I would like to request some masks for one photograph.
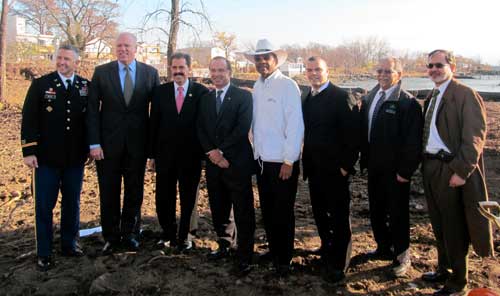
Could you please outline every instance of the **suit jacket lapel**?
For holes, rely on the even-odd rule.
[[[454,79],[452,79],[446,89],[441,99],[439,106],[437,106],[437,112],[436,119],[438,115],[439,116],[440,113],[444,106],[445,106],[446,102],[452,98],[452,95],[456,86]]]

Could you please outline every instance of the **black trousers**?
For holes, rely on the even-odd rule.
[[[350,203],[349,176],[342,176],[340,172],[324,172],[319,170],[313,172],[308,176],[311,202],[313,213],[321,241],[323,254],[322,259],[333,269],[345,271],[350,260],[351,254],[351,242]]]
[[[265,231],[270,251],[273,257],[275,265],[289,265],[293,255],[294,244],[295,224],[294,207],[297,190],[298,178],[300,170],[298,162],[294,162],[292,176],[286,180],[279,179],[279,175],[282,163],[262,162],[259,161],[261,171],[258,172],[257,177],[259,196]]]
[[[255,224],[255,217],[251,175],[244,173],[236,167],[232,166],[226,169],[222,169],[211,163],[207,163],[206,170],[206,179],[213,224],[218,237],[218,243],[223,247],[228,247],[235,244],[234,239],[237,238],[237,257],[240,262],[250,264],[253,255]],[[234,220],[231,214],[231,208],[233,210]]]
[[[146,158],[140,157],[135,157],[128,152],[126,146],[122,151],[116,155],[106,155],[103,160],[96,161],[100,194],[100,207],[102,231],[105,240],[114,243],[119,242],[121,238],[138,238],[140,229],[141,209],[143,198],[143,189]],[[121,191],[122,177],[123,179],[124,187],[123,206],[121,208]]]
[[[395,258],[399,255],[408,250],[410,241],[409,220],[409,200],[410,182],[405,183],[397,182],[396,172],[391,172],[369,169],[368,174],[368,192],[370,212],[370,220],[375,240],[377,244],[377,248],[382,251],[389,251],[393,249]]]
[[[201,163],[187,167],[180,166],[166,167],[161,166],[156,168],[156,210],[160,226],[163,228],[163,239],[173,242],[178,242],[183,243],[187,238],[190,228],[190,221],[193,210],[195,206],[196,196],[201,174]],[[180,215],[179,228],[177,233],[176,212],[177,188],[177,183],[179,189],[180,207],[181,211]]]

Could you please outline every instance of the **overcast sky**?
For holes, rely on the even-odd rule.
[[[499,20],[500,0],[370,0],[289,0],[285,1],[273,0],[205,0],[204,2],[213,24],[214,31],[222,31],[235,34],[242,50],[245,44],[252,43],[261,38],[267,38],[277,45],[290,44],[305,45],[312,42],[336,46],[344,41],[375,36],[386,40],[394,50],[427,52],[437,48],[451,49],[457,54],[473,58],[479,58],[484,62],[495,65],[500,65],[500,24]],[[119,22],[123,30],[139,27],[145,14],[155,9],[161,2],[170,3],[170,0],[120,0],[122,12]],[[180,35],[180,47],[185,46],[194,36],[184,30]],[[207,27],[201,36],[201,40],[212,40],[212,35]],[[153,37],[146,37],[148,41],[165,39],[165,35],[157,34]],[[191,7],[196,8],[200,0],[190,0]]]

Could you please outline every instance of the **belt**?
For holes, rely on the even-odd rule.
[[[438,153],[434,154],[428,153],[424,153],[424,158],[426,159],[430,159],[444,161],[442,162],[448,163],[453,160],[454,156],[454,155],[445,151],[441,149]]]

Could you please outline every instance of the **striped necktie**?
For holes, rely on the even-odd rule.
[[[430,103],[427,112],[425,116],[425,120],[423,134],[423,150],[425,153],[425,149],[428,143],[430,135],[430,131],[431,123],[438,95],[439,95],[440,91],[438,89],[434,89],[432,95]]]

